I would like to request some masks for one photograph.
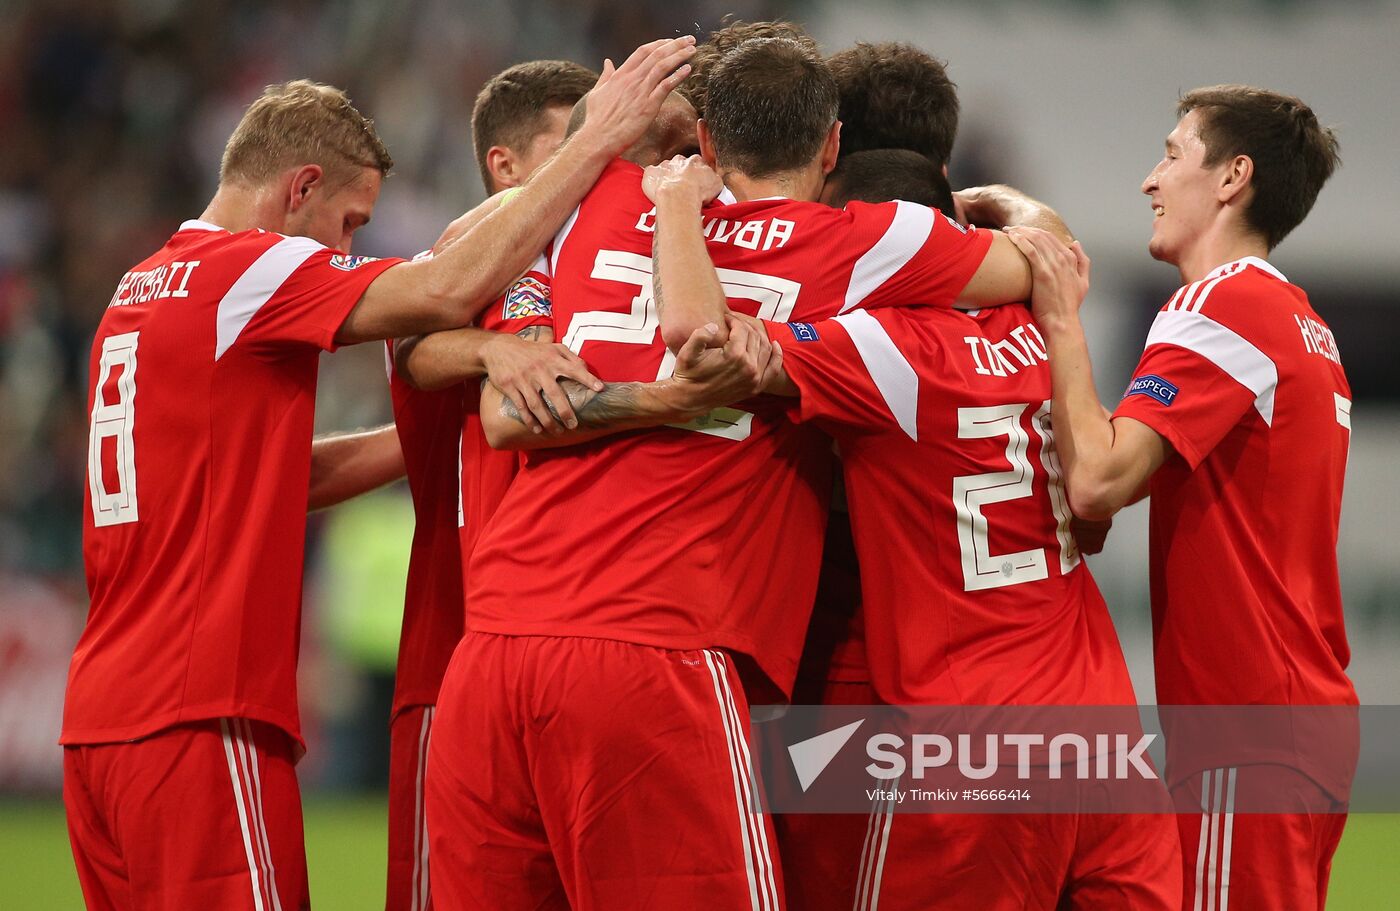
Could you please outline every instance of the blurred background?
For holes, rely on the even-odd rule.
[[[85,372],[92,331],[119,277],[204,207],[216,184],[220,152],[243,107],[268,83],[304,76],[343,87],[378,126],[397,163],[371,223],[354,241],[359,254],[408,255],[429,245],[449,220],[482,198],[468,124],[473,99],[486,78],[515,61],[561,57],[597,66],[656,36],[709,32],[724,14],[801,21],[830,52],[857,40],[905,40],[947,59],[964,107],[950,174],[955,186],[1010,182],[1057,207],[1093,256],[1092,341],[1104,401],[1117,400],[1156,310],[1177,285],[1176,272],[1146,256],[1151,214],[1138,185],[1160,155],[1179,91],[1218,82],[1249,82],[1300,95],[1340,134],[1344,164],[1305,223],[1273,254],[1272,262],[1306,291],[1336,334],[1356,398],[1340,552],[1355,679],[1365,703],[1400,703],[1400,479],[1400,265],[1392,223],[1400,204],[1397,176],[1400,3],[1389,0],[1195,2],[967,0],[963,2],[688,0],[281,0],[274,2],[146,0],[0,0],[0,488],[0,903],[9,909],[78,907],[56,794],[61,779],[57,734],[67,662],[86,611],[80,540],[87,426]],[[311,518],[301,691],[311,751],[303,765],[314,893],[325,907],[371,908],[382,882],[383,749],[411,515],[405,490],[395,488]],[[1146,509],[1123,513],[1106,552],[1091,562],[1113,610],[1144,703],[1152,697],[1146,582]],[[390,417],[381,352],[367,345],[324,357],[316,424],[321,431],[372,426]],[[1333,907],[1388,907],[1378,896],[1395,894],[1400,840],[1393,820],[1356,818],[1339,859]]]

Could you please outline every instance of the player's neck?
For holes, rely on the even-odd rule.
[[[1257,235],[1236,230],[1232,231],[1211,231],[1204,234],[1186,251],[1177,263],[1183,284],[1189,284],[1201,280],[1216,268],[1248,256],[1266,259],[1269,252],[1267,244]]]
[[[199,219],[234,233],[254,229],[281,232],[285,225],[285,211],[267,188],[222,184]]]
[[[802,201],[819,201],[824,177],[818,172],[813,175],[805,171],[789,172],[768,178],[751,178],[737,171],[727,171],[722,175],[725,184],[739,202],[777,197],[782,197]]]

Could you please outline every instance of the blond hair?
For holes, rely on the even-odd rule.
[[[270,86],[250,105],[226,145],[221,164],[220,179],[225,182],[262,183],[287,168],[307,164],[321,165],[327,173],[348,181],[358,174],[358,168],[375,168],[385,175],[392,169],[393,161],[377,134],[372,121],[359,113],[343,90],[303,79]]]

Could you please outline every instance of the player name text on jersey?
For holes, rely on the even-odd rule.
[[[963,340],[969,346],[976,373],[980,375],[992,375],[1000,377],[1017,374],[1021,368],[1034,366],[1037,361],[1048,362],[1048,354],[1043,336],[1034,324],[1027,322],[1013,329],[1007,338],[994,342],[980,336],[965,336]]]
[[[1337,364],[1341,364],[1340,353],[1333,334],[1328,327],[1309,317],[1294,314],[1293,318],[1301,332],[1305,348],[1308,352],[1321,355]]]
[[[121,280],[108,306],[113,307],[134,305],[165,298],[185,298],[189,296],[187,287],[194,269],[200,265],[200,261],[182,262],[177,261],[148,271],[126,273]]]
[[[751,250],[782,248],[790,240],[796,222],[777,218],[740,221],[718,218],[704,218],[702,226],[703,234],[708,242],[731,244]],[[644,233],[654,233],[656,213],[654,208],[640,216],[635,228]]]

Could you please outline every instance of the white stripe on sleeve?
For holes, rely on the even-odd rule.
[[[1256,346],[1224,325],[1198,312],[1188,310],[1160,311],[1152,326],[1146,345],[1169,344],[1189,350],[1210,361],[1255,394],[1254,406],[1266,424],[1271,426],[1278,375],[1275,363]]]
[[[855,263],[840,313],[844,313],[860,305],[866,298],[907,264],[927,241],[934,227],[934,212],[931,208],[904,201],[897,201],[895,215],[881,239],[861,256]]]
[[[243,330],[256,314],[276,293],[291,275],[313,254],[325,247],[321,244],[306,237],[285,237],[263,253],[234,283],[220,301],[217,310],[215,360],[219,359],[236,341]]]
[[[855,311],[835,318],[846,330],[877,388],[902,430],[913,440],[917,441],[917,417],[919,382],[917,374],[880,322],[867,311]]]

